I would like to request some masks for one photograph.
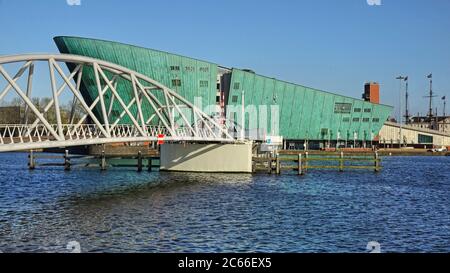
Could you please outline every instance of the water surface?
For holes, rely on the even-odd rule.
[[[66,246],[69,241],[79,241],[83,252],[365,252],[368,241],[379,241],[383,252],[450,252],[450,157],[392,157],[383,159],[384,170],[378,174],[368,171],[345,172],[323,171],[312,171],[303,177],[286,174],[281,176],[229,174],[138,173],[134,170],[112,169],[102,173],[98,168],[89,169],[83,168],[65,172],[61,167],[39,168],[33,171],[27,169],[27,154],[0,154],[0,252],[67,252]]]

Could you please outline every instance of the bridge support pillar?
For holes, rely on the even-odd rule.
[[[197,172],[236,173],[252,173],[252,142],[240,144],[167,144],[161,145],[161,162],[160,167],[161,171]]]

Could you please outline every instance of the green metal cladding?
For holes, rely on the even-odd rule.
[[[287,139],[328,140],[344,139],[353,140],[356,136],[356,140],[365,140],[370,141],[372,137],[376,137],[392,111],[392,107],[368,102],[334,94],[262,76],[233,68],[228,105],[242,105],[242,90],[245,95],[245,105],[266,105],[269,110],[270,105],[278,105],[280,118],[279,130],[281,135]],[[246,128],[253,129],[264,127],[260,124],[251,124],[247,114],[246,119]],[[272,132],[270,117],[270,110],[267,127],[267,132]],[[340,111],[342,106],[350,106],[344,111]]]
[[[189,101],[194,102],[194,98],[198,97],[202,99],[202,105],[214,105],[216,102],[216,86],[218,66],[215,64],[181,56],[160,51],[148,49],[120,43],[100,40],[72,37],[55,37],[54,40],[61,53],[79,55],[100,59],[123,66],[147,76],[155,80],[176,91]],[[84,98],[90,101],[97,97],[97,91],[94,73],[91,68],[84,68],[82,81],[83,83],[82,89]],[[133,93],[126,90],[131,90],[131,84],[125,80],[119,80],[117,89],[122,99],[127,105],[133,98]],[[110,122],[114,122],[123,110],[119,103],[115,100],[113,108],[112,115]],[[145,117],[150,117],[154,112],[148,102],[142,106]],[[101,112],[99,104],[94,112],[97,117],[101,118]],[[107,92],[105,100],[105,105],[109,105],[111,94]],[[135,106],[130,109],[134,116],[137,116],[137,110]],[[123,118],[120,123],[131,123],[129,119]],[[180,87],[172,81],[181,81]],[[164,101],[162,94],[159,94],[158,99]]]
[[[245,105],[266,105],[269,110],[271,105],[278,105],[280,110],[280,134],[287,139],[327,140],[346,139],[371,140],[372,136],[376,136],[391,113],[392,107],[384,105],[375,104],[352,98],[338,95],[266,77],[238,69],[233,69],[227,101],[228,105],[241,105],[241,93],[245,90]],[[198,60],[160,51],[133,46],[115,42],[83,38],[69,37],[57,37],[53,39],[62,53],[87,56],[118,64],[145,75],[165,85],[178,93],[194,104],[194,97],[201,97],[203,106],[216,104],[216,84],[218,69],[218,64]],[[97,92],[93,70],[85,68],[83,75],[83,95],[88,100],[92,100]],[[118,81],[118,91],[126,103],[132,100],[132,96],[125,90],[131,90],[128,81]],[[143,104],[144,115],[149,116],[153,114],[150,105]],[[113,108],[113,113],[117,115],[123,110],[116,101]],[[247,116],[246,121],[246,129],[256,129],[260,125],[250,124]],[[174,85],[174,80],[181,80],[181,86]],[[137,115],[137,109],[130,109],[133,114]],[[96,115],[100,117],[100,109],[96,109]],[[268,132],[272,130],[269,123]],[[105,104],[110,102],[106,97]],[[129,123],[129,119],[122,122]]]

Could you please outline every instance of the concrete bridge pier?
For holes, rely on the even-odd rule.
[[[252,142],[228,144],[216,143],[218,144],[162,144],[160,153],[161,171],[195,172],[228,173],[252,173]]]

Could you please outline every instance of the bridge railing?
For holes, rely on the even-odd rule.
[[[0,125],[0,145],[10,144],[29,143],[57,140],[46,126],[40,124],[33,126],[31,125],[12,124],[8,125]],[[93,124],[76,125],[72,124],[63,124],[62,129],[65,140],[82,140],[103,138],[105,137],[100,129],[97,125]],[[113,137],[122,139],[127,138],[142,137],[141,133],[134,125],[118,125],[111,129],[111,134]],[[147,126],[146,130],[147,136],[156,138],[159,135],[164,135],[169,132],[162,126]],[[53,130],[57,130],[58,125],[50,125]],[[184,129],[180,129],[180,131],[187,131]]]
[[[0,145],[28,143],[33,143],[57,140],[48,128],[44,125],[40,124],[36,125],[12,124],[6,124],[4,125],[0,125]],[[137,138],[141,139],[146,137],[155,141],[161,135],[165,137],[170,136],[169,130],[163,126],[146,126],[145,131],[146,135],[143,137],[141,131],[133,125],[124,124],[122,125],[119,124],[111,128],[111,137],[119,139],[132,139]],[[63,124],[62,129],[63,135],[65,140],[85,140],[107,138],[103,133],[99,126],[95,124],[85,124],[81,125],[71,124]],[[190,128],[180,127],[175,129],[178,138],[183,139],[189,139],[193,137],[192,133]],[[210,131],[205,128],[198,128],[197,130],[199,138],[210,139],[213,137]],[[50,129],[57,130],[58,125],[54,124],[50,124]]]

